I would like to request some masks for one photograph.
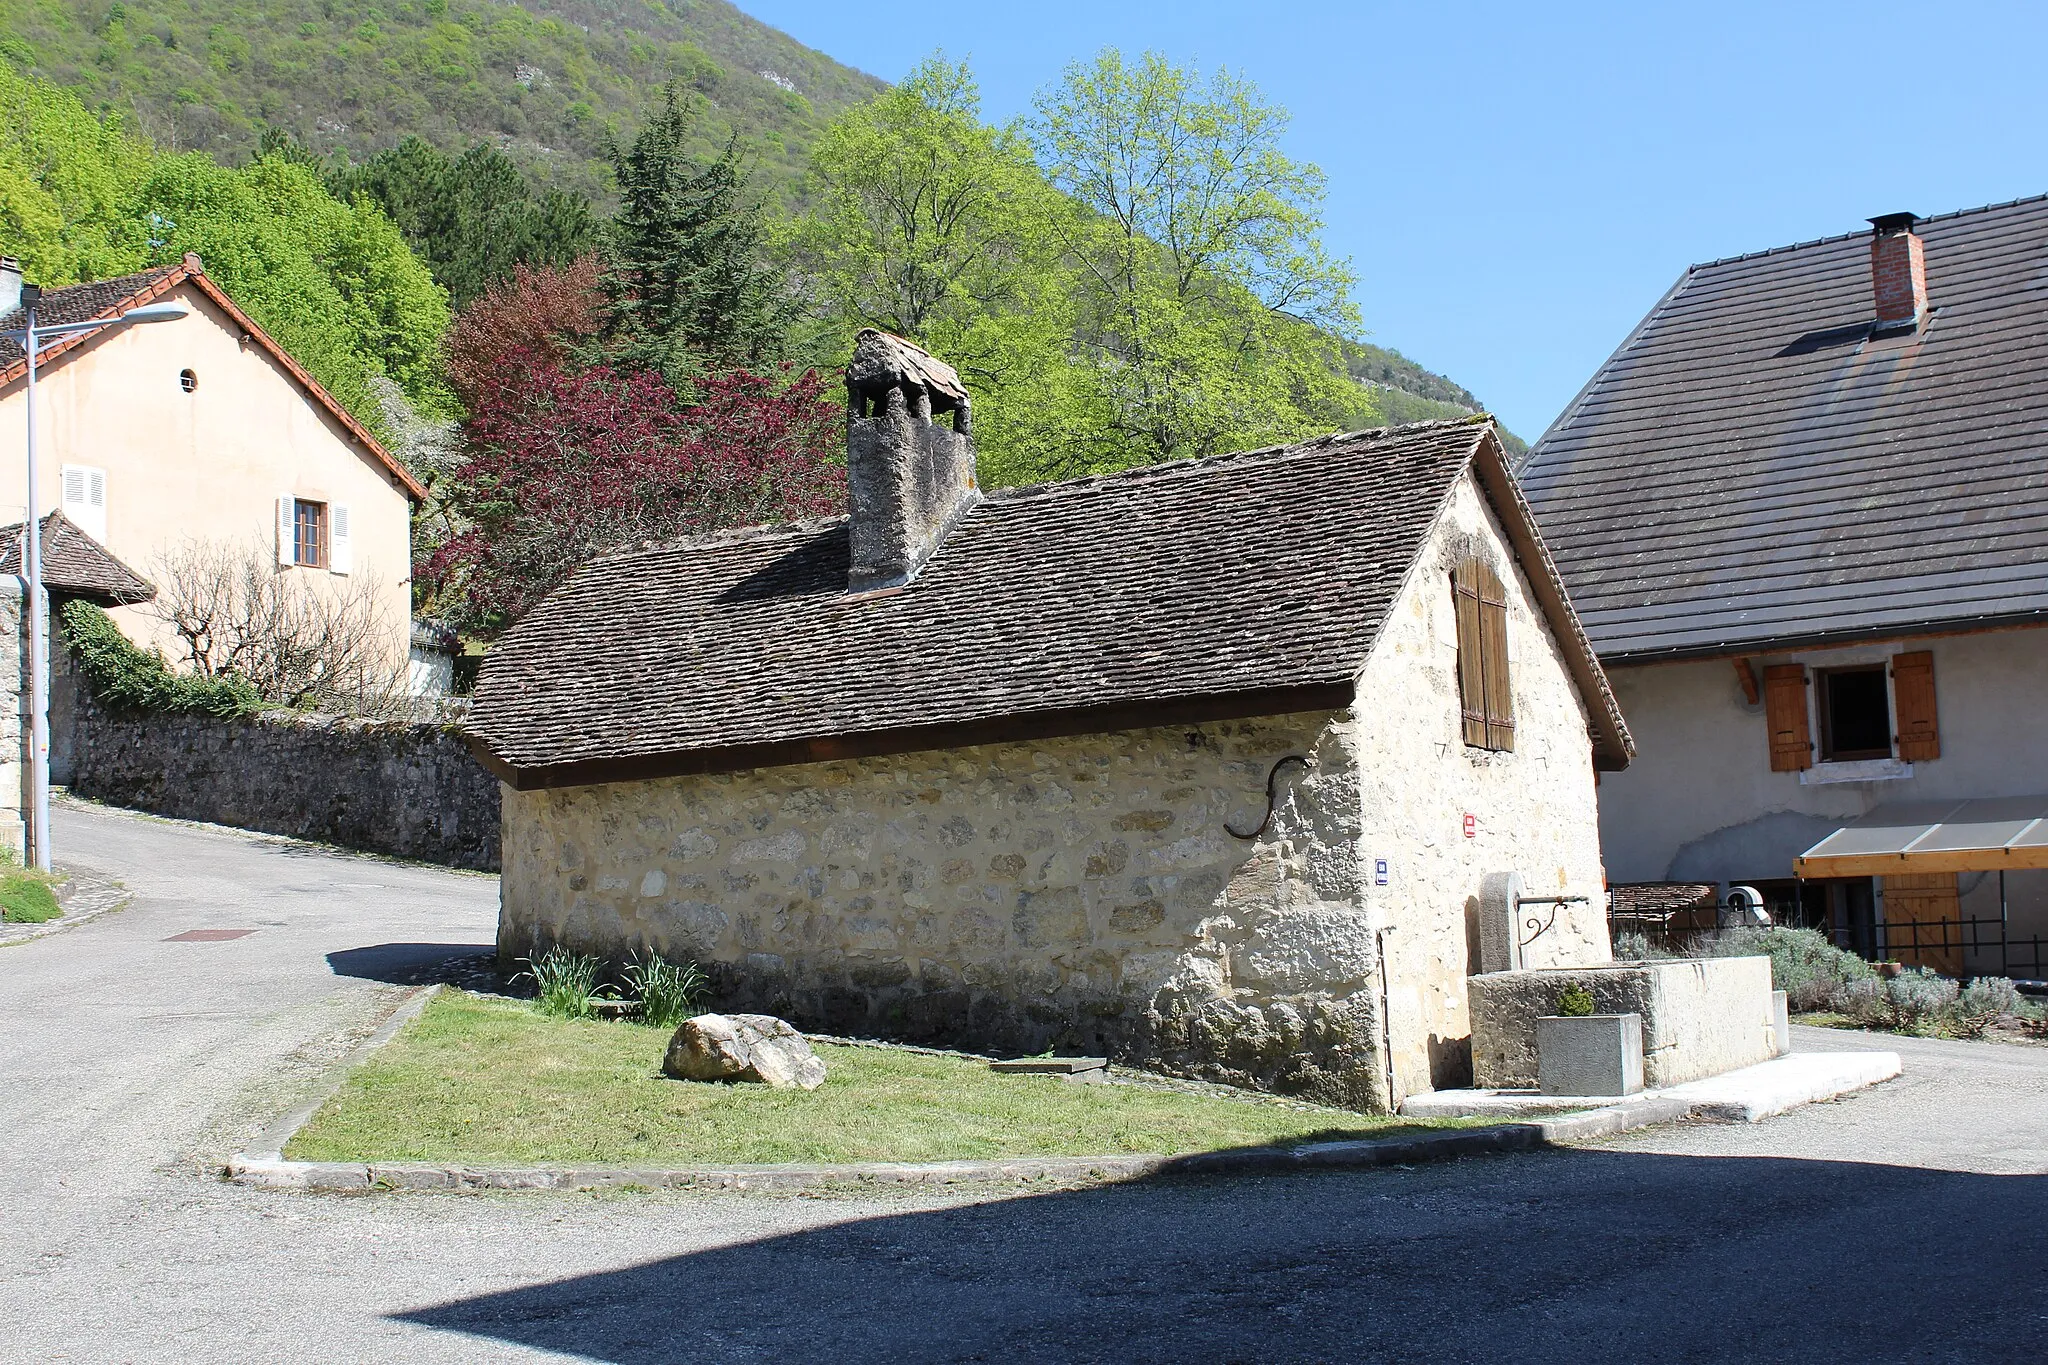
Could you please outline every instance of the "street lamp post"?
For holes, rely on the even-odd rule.
[[[30,690],[30,808],[28,838],[34,868],[44,872],[52,870],[49,828],[49,678],[47,605],[42,573],[40,538],[36,397],[38,361],[46,341],[53,346],[65,338],[116,326],[173,321],[187,316],[189,309],[178,303],[148,305],[128,310],[118,317],[40,327],[36,315],[42,292],[39,286],[23,284],[20,296],[25,326],[0,333],[21,343],[27,358],[26,390],[27,422],[25,451],[27,490],[24,523],[23,565],[26,587],[23,606],[28,618]]]

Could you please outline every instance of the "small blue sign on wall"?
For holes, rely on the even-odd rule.
[[[1389,864],[1387,859],[1375,859],[1374,872],[1376,886],[1387,886],[1389,882]]]

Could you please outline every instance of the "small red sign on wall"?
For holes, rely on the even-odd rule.
[[[1464,837],[1469,839],[1476,837],[1476,815],[1468,812],[1463,815],[1462,825]]]

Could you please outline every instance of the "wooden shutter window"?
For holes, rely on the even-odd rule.
[[[1458,647],[1458,674],[1463,740],[1467,746],[1486,747],[1486,731],[1484,675],[1480,643],[1481,606],[1476,561],[1467,561],[1455,567],[1452,577],[1456,610],[1456,627]]]
[[[1896,738],[1898,759],[1909,762],[1932,761],[1940,758],[1940,747],[1932,655],[1929,650],[1897,654],[1892,660],[1893,708],[1897,731]]]
[[[1456,565],[1452,576],[1456,617],[1461,725],[1465,744],[1494,751],[1511,751],[1515,747],[1511,680],[1508,665],[1506,592],[1500,577],[1487,565],[1474,558]]]
[[[1802,664],[1771,665],[1765,669],[1763,690],[1770,749],[1771,771],[1801,771],[1812,767],[1812,750],[1807,701],[1807,672]]]

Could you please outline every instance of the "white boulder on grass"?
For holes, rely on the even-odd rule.
[[[799,1032],[787,1022],[772,1016],[745,1014],[702,1014],[684,1021],[673,1035],[663,1065],[664,1074],[680,1080],[757,1082],[776,1088],[816,1089],[827,1077],[826,1067]]]

